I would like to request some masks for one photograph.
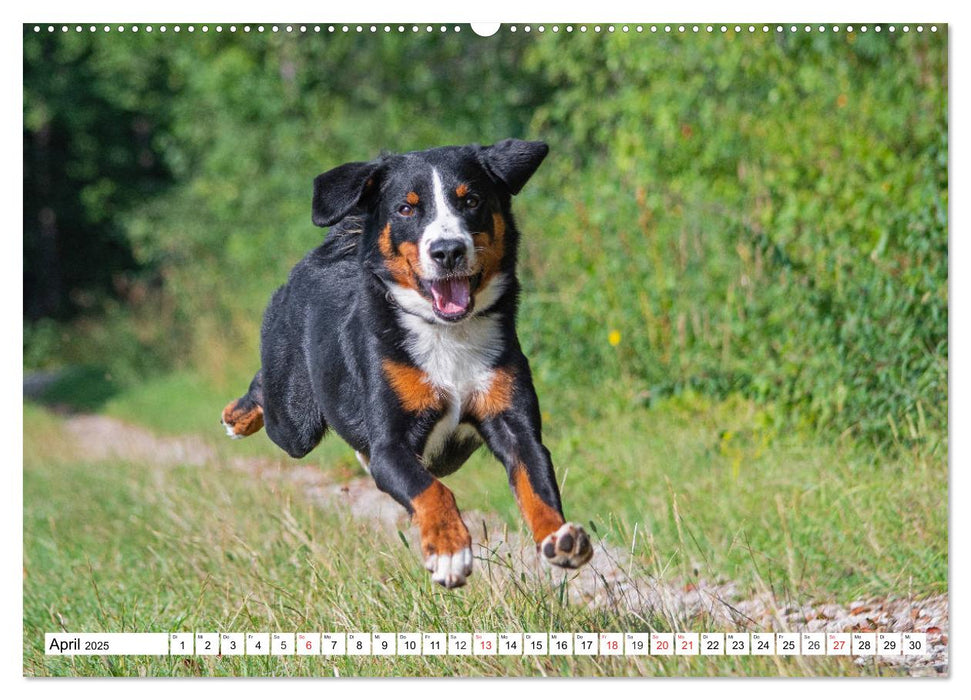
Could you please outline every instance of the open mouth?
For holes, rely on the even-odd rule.
[[[459,321],[470,313],[474,304],[473,292],[478,285],[481,274],[471,276],[457,276],[421,281],[423,289],[431,298],[434,311],[439,318],[448,321]]]

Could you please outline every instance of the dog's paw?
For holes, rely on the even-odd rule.
[[[539,549],[544,559],[551,564],[561,567],[573,569],[578,568],[588,562],[593,554],[593,548],[588,536],[582,527],[575,523],[567,522],[554,532],[544,538],[540,544]]]
[[[412,500],[413,520],[420,530],[421,550],[425,568],[432,572],[432,581],[450,589],[463,586],[472,570],[472,540],[457,508],[453,493],[439,481],[435,479],[428,488]]]
[[[431,554],[425,560],[425,568],[432,573],[432,580],[448,589],[464,586],[467,578],[472,573],[472,551],[470,547],[466,547],[452,554]]]
[[[224,419],[220,421],[222,426],[225,430],[226,434],[229,438],[236,440],[241,439],[246,435],[236,433],[233,425],[228,423]]]
[[[229,437],[233,439],[240,439],[259,431],[264,426],[263,410],[260,405],[245,398],[227,404],[222,413],[221,423]]]

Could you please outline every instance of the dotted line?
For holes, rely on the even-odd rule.
[[[155,27],[151,25],[105,25],[101,26],[91,25],[46,25],[33,25],[33,32],[38,33],[45,31],[52,33],[58,31],[65,33],[72,31],[79,33],[86,31],[93,33],[98,31],[123,33],[127,31],[134,33],[141,31],[148,33],[155,31],[162,33],[171,32],[177,33],[184,32],[193,33],[197,31],[204,33],[214,32],[245,33],[284,33],[299,34],[329,32],[327,33],[390,33],[395,30],[399,33],[426,31],[430,33],[437,30],[442,33],[450,31],[457,33],[463,31],[460,26],[439,26],[425,25],[421,28],[417,25],[406,26],[376,25],[257,25],[186,25],[162,25]]]
[[[460,33],[463,29],[457,25],[216,25],[158,25],[33,25],[34,33],[49,32],[110,32],[179,33],[183,32],[220,33],[285,33],[289,34],[328,33],[429,33],[437,31],[441,33]],[[623,33],[719,33],[751,34],[776,32],[793,34],[801,31],[805,33],[815,32],[852,33],[883,32],[924,33],[925,25],[861,25],[857,26],[821,25],[562,25],[511,25],[505,28],[510,33],[525,32],[578,33],[613,33],[619,31]],[[938,32],[938,26],[932,24],[927,28],[931,32]]]

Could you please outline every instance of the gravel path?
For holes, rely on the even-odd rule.
[[[918,657],[881,657],[879,662],[916,676],[948,675],[948,597],[944,595],[918,600],[903,598],[876,598],[839,602],[799,602],[777,599],[769,590],[752,595],[731,582],[660,580],[635,570],[629,553],[600,541],[591,564],[570,575],[569,594],[575,603],[640,616],[661,615],[668,620],[684,623],[682,629],[697,628],[691,621],[707,618],[715,629],[746,631],[871,632],[927,632],[931,654]],[[382,525],[392,531],[412,532],[403,509],[375,488],[372,481],[363,475],[342,484],[329,477],[326,470],[294,462],[288,464],[279,460],[243,458],[223,459],[206,441],[194,436],[160,437],[145,429],[103,416],[85,415],[66,418],[66,430],[82,452],[93,459],[118,459],[161,467],[177,465],[210,466],[243,470],[265,480],[284,479],[299,486],[312,500],[324,507],[342,506],[356,516]],[[512,532],[493,514],[463,510],[466,523],[471,527],[478,561],[502,562],[500,566],[477,565],[476,575],[504,576],[541,567],[531,542]],[[874,657],[857,659],[860,664],[873,665]]]

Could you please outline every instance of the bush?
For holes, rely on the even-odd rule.
[[[535,288],[554,287],[569,301],[571,342],[551,349],[543,343],[561,319],[553,314],[530,337],[564,372],[601,379],[618,371],[644,386],[649,399],[691,387],[720,395],[738,391],[784,408],[801,420],[885,443],[898,424],[915,425],[897,437],[920,438],[929,420],[939,432],[947,426],[947,67],[945,37],[833,34],[736,36],[731,33],[708,36],[550,36],[534,43],[528,65],[559,87],[535,117],[534,131],[558,136],[545,187],[571,195],[549,209],[550,231],[530,249],[550,264],[529,267]],[[615,349],[606,340],[612,328],[624,339]],[[564,273],[577,276],[561,284]]]

